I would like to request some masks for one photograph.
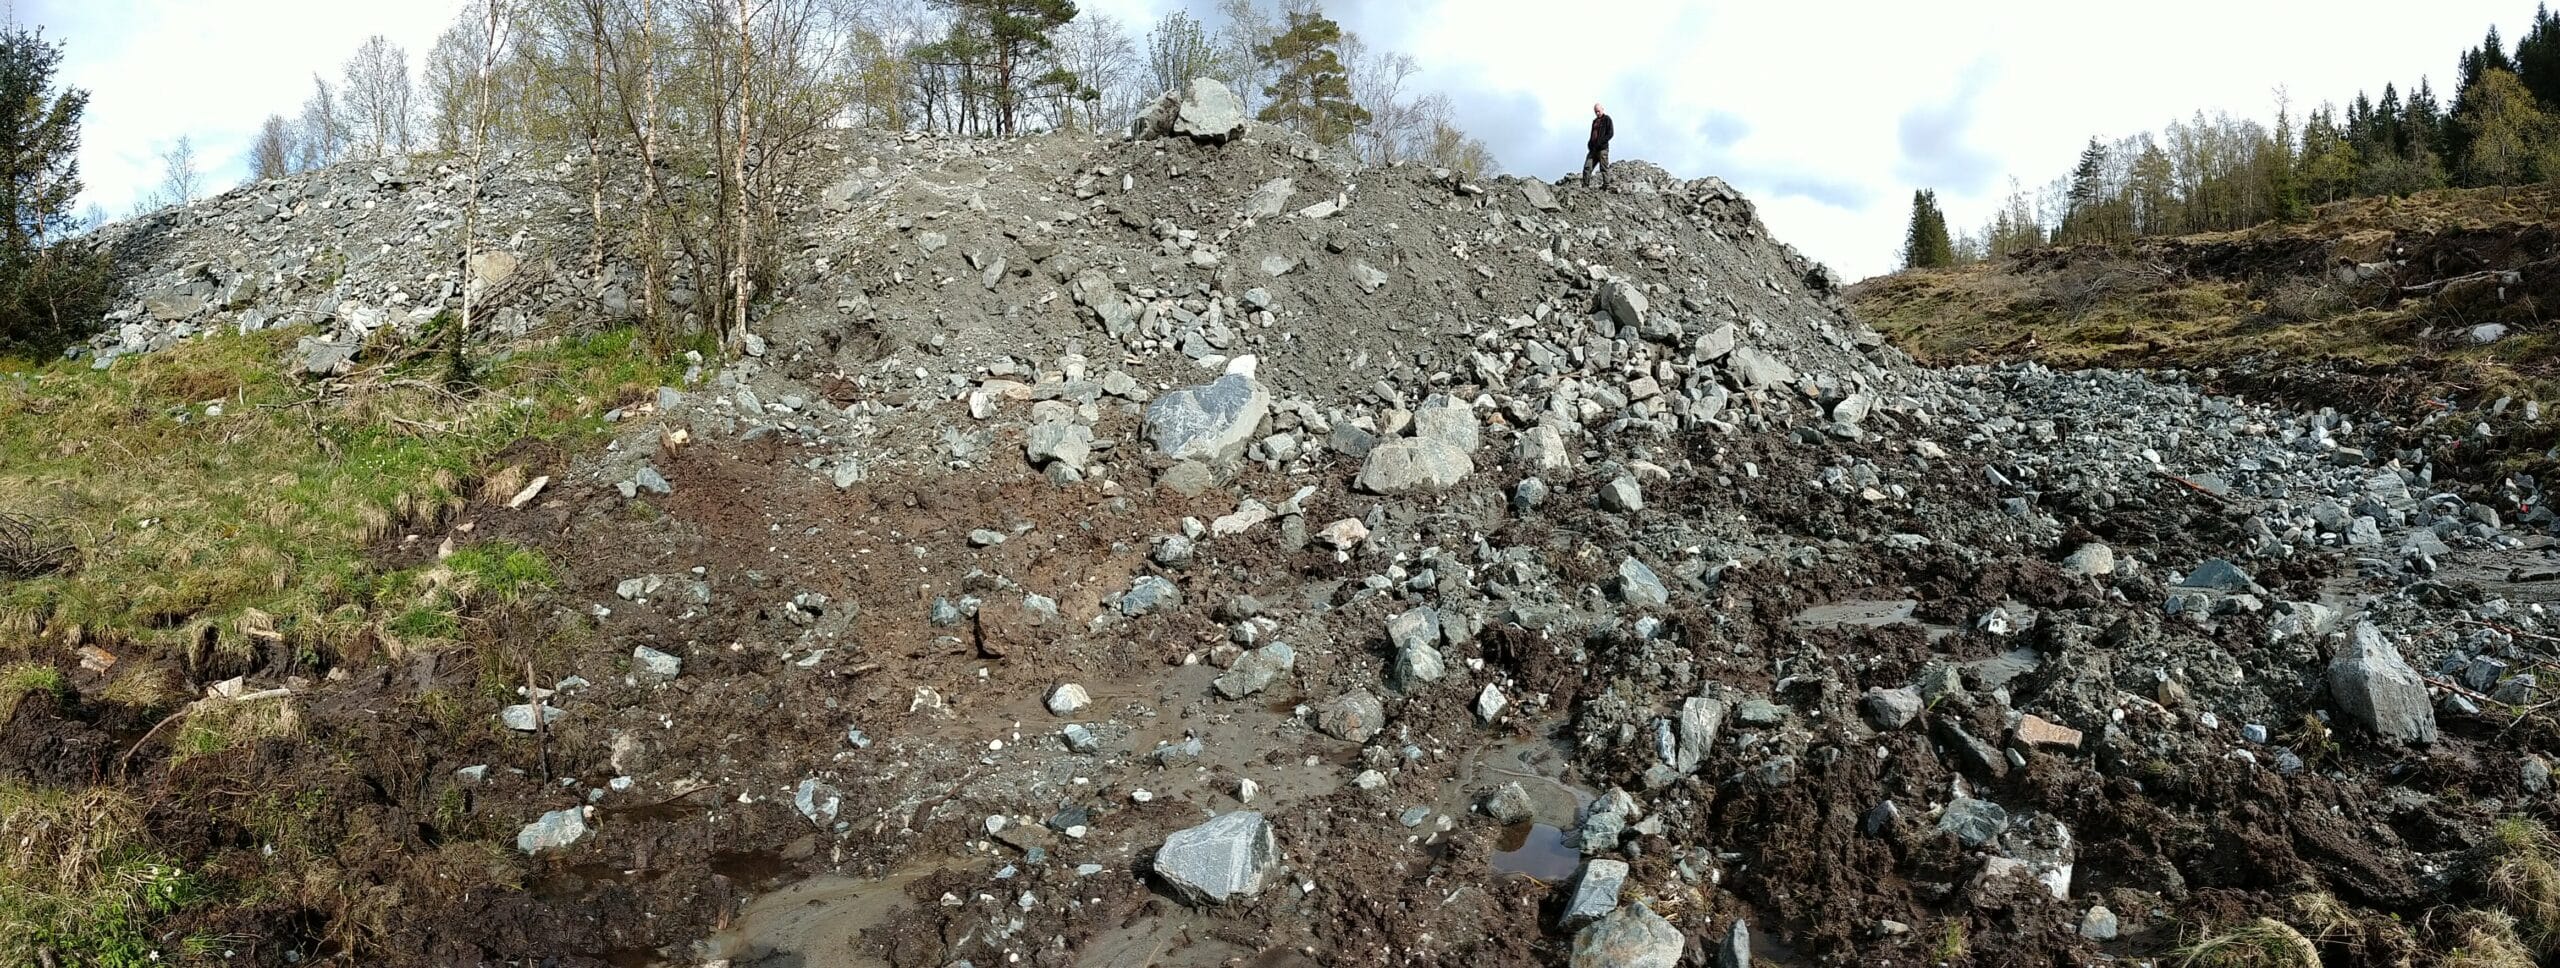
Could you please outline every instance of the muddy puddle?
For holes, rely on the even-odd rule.
[[[921,867],[882,878],[863,879],[823,874],[762,895],[746,906],[732,924],[712,938],[708,945],[712,959],[726,959],[740,968],[869,968],[888,964],[872,953],[899,907],[911,903],[905,891],[908,884],[934,871]]]
[[[1566,836],[1560,828],[1545,823],[1525,822],[1504,828],[1489,862],[1495,871],[1506,874],[1522,874],[1542,881],[1553,882],[1568,879],[1576,872],[1581,861],[1580,851],[1566,844]]]
[[[1923,622],[1915,617],[1920,602],[1910,599],[1880,600],[1852,600],[1810,607],[1795,615],[1792,622],[1799,627],[1820,628],[1863,627],[1878,628],[1900,624],[1919,625],[1926,630],[1930,641],[1934,642],[1955,634],[1958,630],[1954,627]]]

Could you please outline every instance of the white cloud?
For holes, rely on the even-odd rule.
[[[1420,80],[1454,97],[1462,123],[1491,143],[1508,169],[1552,177],[1577,169],[1590,102],[1607,101],[1618,125],[1617,157],[1649,159],[1681,175],[1721,175],[1755,197],[1774,232],[1854,278],[1890,268],[1913,188],[1935,188],[1959,229],[1981,223],[2013,174],[2033,186],[2066,172],[2089,137],[2119,138],[2201,110],[2270,117],[2280,84],[2304,107],[2428,75],[2449,101],[2455,57],[2495,22],[2512,42],[2532,12],[2525,0],[2342,1],[2313,5],[2220,0],[2159,0],[2137,7],[2002,0],[1928,3],[1647,0],[1333,0],[1333,15],[1377,44],[1410,51],[1427,71]],[[158,180],[158,151],[181,134],[192,134],[218,186],[238,181],[252,134],[266,113],[296,111],[314,70],[332,77],[363,37],[379,31],[410,50],[413,66],[466,0],[36,0],[19,15],[68,43],[67,80],[93,91],[83,162],[92,197],[117,214]],[[1206,13],[1207,0],[1084,0],[1139,31],[1176,5]]]

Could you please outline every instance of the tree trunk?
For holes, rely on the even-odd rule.
[[[730,322],[735,343],[742,349],[747,334],[748,282],[749,255],[752,250],[745,160],[752,134],[754,49],[752,30],[752,14],[748,0],[738,0],[738,26],[739,58],[736,83],[737,98],[735,147],[731,156],[733,239],[728,278],[732,308]]]

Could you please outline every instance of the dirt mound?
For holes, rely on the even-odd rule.
[[[173,905],[154,936],[259,939],[226,947],[232,963],[1559,965],[1594,947],[1667,961],[1744,944],[1761,963],[2086,964],[2287,933],[2345,964],[2383,963],[2550,909],[2528,889],[2555,852],[2539,826],[2553,732],[2535,679],[2560,628],[2552,520],[2536,485],[2452,494],[2393,418],[2224,397],[2153,374],[1916,366],[1847,313],[1832,276],[1772,239],[1730,187],[1624,163],[1611,190],[1354,165],[1337,153],[1251,124],[1229,139],[946,141],[849,133],[788,211],[799,257],[756,318],[748,353],[606,409],[607,444],[511,451],[518,471],[371,550],[383,570],[463,597],[460,623],[360,659],[246,650],[162,729],[65,652],[0,733],[11,782],[134,796],[153,847],[230,883],[299,884],[295,891]],[[123,243],[181,302],[140,300],[101,362],[330,304],[313,340],[345,343],[368,305],[443,308],[436,272],[388,258],[353,278],[282,264],[237,302],[209,253],[226,235],[270,238],[251,262],[432,228],[446,189],[387,170],[257,187]],[[529,215],[507,302],[529,322],[611,312],[622,271],[574,269],[576,196],[538,167],[512,180]],[[505,600],[454,558],[484,543],[518,549],[542,590]]]

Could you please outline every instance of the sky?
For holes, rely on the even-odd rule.
[[[2272,119],[2280,88],[2303,110],[2427,75],[2449,102],[2455,59],[2494,23],[2511,44],[2532,18],[2531,0],[2325,0],[2156,0],[2140,5],[2061,4],[2045,0],[1727,2],[1702,0],[1328,0],[1327,12],[1375,46],[1410,52],[1424,70],[1415,82],[1453,97],[1460,125],[1487,142],[1507,172],[1553,178],[1578,171],[1591,103],[1604,102],[1616,122],[1615,158],[1653,162],[1682,177],[1720,176],[1753,198],[1773,233],[1854,280],[1893,269],[1914,189],[1931,188],[1959,232],[1987,220],[2016,176],[2030,191],[2069,170],[2091,135],[2110,141],[2204,111]],[[268,113],[296,114],[316,72],[332,79],[364,38],[377,32],[409,50],[413,71],[465,0],[14,0],[12,15],[67,45],[62,79],[92,92],[81,159],[91,201],[119,217],[160,181],[161,155],[181,134],[191,139],[215,190],[240,182],[255,130]],[[1209,0],[1084,0],[1081,6],[1139,29],[1183,5],[1205,14]]]

